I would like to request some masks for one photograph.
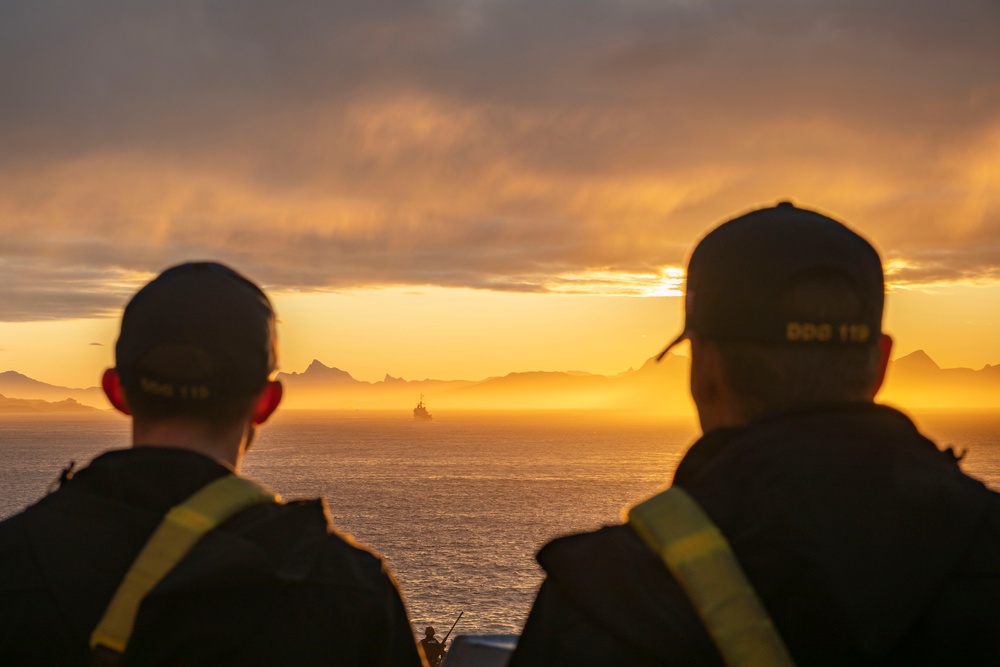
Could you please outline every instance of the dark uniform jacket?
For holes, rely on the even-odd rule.
[[[426,637],[418,641],[430,666],[435,667],[443,657],[444,653],[444,647],[442,643],[434,637]]]
[[[212,531],[144,598],[122,665],[421,665],[406,613],[393,581],[377,557],[333,531],[321,500],[252,506]],[[184,449],[141,447],[106,453],[27,511],[0,523],[0,665],[85,665],[89,659],[88,639],[128,568],[167,510],[230,470],[211,459]]]
[[[942,452],[920,434],[904,415],[884,406],[865,404],[772,418],[745,428],[713,430],[693,445],[677,469],[674,482],[696,499],[728,539],[798,665],[1000,665],[1000,496],[960,472],[951,450]],[[537,558],[547,573],[510,666],[533,665],[722,665],[721,659],[692,607],[661,560],[626,524],[558,539],[543,548]]]

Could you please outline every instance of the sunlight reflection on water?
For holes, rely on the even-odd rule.
[[[398,578],[415,625],[446,626],[463,610],[461,632],[518,633],[543,575],[533,559],[538,548],[552,537],[619,521],[621,509],[665,484],[695,432],[693,423],[630,425],[612,425],[592,418],[558,419],[461,414],[422,423],[407,418],[344,413],[332,420],[329,416],[301,416],[278,423],[268,431],[246,472],[284,491],[286,497],[320,495],[326,497],[337,525],[383,555]]]
[[[670,422],[608,421],[592,415],[510,415],[501,413],[437,415],[433,422],[414,422],[406,413],[343,412],[282,413],[263,431],[244,464],[244,472],[278,490],[286,498],[325,496],[338,528],[383,554],[398,579],[417,629],[429,624],[446,631],[460,610],[466,612],[456,633],[510,633],[519,631],[543,575],[533,559],[538,547],[556,536],[618,522],[623,508],[646,497],[669,482],[677,463],[697,434],[693,419]],[[83,465],[103,450],[127,444],[129,428],[126,419],[103,415],[83,417],[5,417],[0,420],[0,518],[10,515],[40,497],[70,458]],[[919,427],[946,446],[970,450],[962,465],[969,473],[1000,490],[1000,416],[930,413],[917,416]]]

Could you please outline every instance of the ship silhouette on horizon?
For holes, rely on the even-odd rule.
[[[417,405],[413,410],[413,416],[415,420],[429,420],[433,419],[432,415],[428,411],[424,403],[424,397],[422,393]]]

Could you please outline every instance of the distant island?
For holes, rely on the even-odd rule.
[[[0,414],[26,414],[49,413],[90,413],[99,412],[98,408],[81,404],[72,398],[68,398],[61,401],[51,402],[39,399],[27,399],[9,398],[0,394]]]
[[[71,399],[77,403],[95,408],[106,409],[111,407],[104,395],[100,387],[78,388],[71,388],[47,384],[31,378],[15,371],[11,370],[0,373],[0,394],[6,397],[39,400],[56,403]],[[100,377],[100,370],[95,370],[95,380]]]
[[[557,372],[521,372],[479,380],[407,380],[386,375],[380,382],[357,381],[350,373],[315,360],[302,372],[278,373],[277,377],[284,383],[286,406],[293,409],[397,409],[407,412],[422,393],[436,411],[459,410],[550,410],[629,411],[659,415],[688,415],[694,413],[687,386],[688,358],[671,354],[658,364],[651,358],[641,367],[610,376],[575,371]],[[942,369],[924,352],[920,350],[892,361],[879,401],[909,409],[1000,409],[1000,365],[989,365],[977,370],[962,368]],[[0,372],[0,395],[42,401],[57,405],[51,411],[72,411],[77,407],[110,408],[99,387],[77,389],[45,384],[14,371]],[[7,411],[28,410],[24,405]]]
[[[889,368],[886,386],[879,397],[881,401],[908,408],[991,409],[1000,409],[1000,365],[987,365],[980,369],[956,368],[942,369],[921,349],[893,361]]]

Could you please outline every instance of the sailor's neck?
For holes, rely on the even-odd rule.
[[[237,423],[230,427],[221,431],[207,426],[203,423],[184,418],[174,418],[154,421],[133,420],[132,446],[167,447],[185,449],[197,452],[214,459],[232,468],[235,472],[239,471],[242,458],[252,436],[252,428]]]

